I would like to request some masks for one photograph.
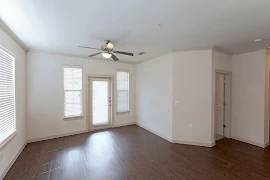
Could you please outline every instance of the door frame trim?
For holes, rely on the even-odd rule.
[[[110,128],[114,126],[114,114],[115,94],[114,95],[115,80],[114,82],[115,77],[114,75],[96,74],[88,74],[85,76],[87,76],[86,97],[86,129],[88,132],[96,130],[105,129]],[[112,100],[111,107],[111,120],[110,125],[94,127],[93,128],[91,123],[92,121],[92,110],[90,110],[92,99],[91,95],[90,97],[90,92],[92,95],[92,89],[90,88],[91,84],[88,82],[90,82],[92,78],[105,78],[110,80],[111,82],[111,102]]]
[[[211,136],[212,134],[211,140],[212,138],[212,143],[214,143],[216,142],[215,137],[215,97],[215,90],[216,74],[221,74],[228,75],[230,79],[230,114],[229,118],[230,124],[229,129],[230,127],[230,132],[229,136],[231,139],[232,131],[232,125],[231,121],[232,111],[232,71],[221,70],[219,69],[214,69],[213,75],[212,88],[212,132]]]

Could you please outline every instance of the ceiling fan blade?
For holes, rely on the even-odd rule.
[[[83,46],[79,46],[77,47],[90,49],[99,50],[103,50],[101,49],[95,48]]]
[[[119,51],[112,51],[115,53],[126,55],[133,56],[135,54],[132,53]]]
[[[88,56],[88,57],[92,57],[102,53],[103,52],[99,52],[94,54]]]
[[[113,53],[111,57],[114,61],[118,61],[119,60]]]

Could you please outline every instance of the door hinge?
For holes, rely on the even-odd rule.
[[[224,102],[223,105],[226,106],[226,102]]]

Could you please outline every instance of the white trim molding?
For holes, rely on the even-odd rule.
[[[108,59],[100,58],[96,58],[79,55],[64,53],[53,52],[41,50],[32,49],[28,49],[27,52],[32,53],[38,53],[52,55],[63,56],[68,57],[72,57],[86,59],[95,60],[100,61],[115,62],[115,61]],[[120,60],[115,63],[133,64],[136,64],[136,62],[127,61],[121,60]]]
[[[202,47],[194,48],[190,48],[176,49],[172,50],[173,54],[175,52],[182,52],[195,51],[208,50],[212,50],[213,48],[213,46],[209,47]]]
[[[233,55],[233,52],[230,51],[219,47],[217,46],[212,46],[210,47],[206,47],[192,48],[176,49],[170,50],[163,53],[158,54],[154,56],[152,56],[144,60],[139,61],[134,63],[134,64],[138,64],[149,61],[156,58],[167,55],[172,53],[181,52],[192,51],[209,50],[214,50],[225,54],[232,55]]]
[[[182,144],[189,145],[201,146],[206,147],[214,147],[215,145],[215,143],[207,143],[199,142],[189,141],[177,140],[173,140],[172,143]]]
[[[25,147],[26,147],[27,143],[26,141],[23,146],[22,146],[17,154],[10,163],[6,169],[0,177],[1,180],[3,179],[10,169],[17,159]]]
[[[224,54],[231,55],[231,57],[234,53],[230,51],[223,48],[221,48],[217,46],[213,46],[212,50],[223,53]]]
[[[156,133],[158,132],[152,130],[147,127],[144,127],[146,126],[140,124],[137,122],[136,121],[136,125],[160,137],[172,143],[181,144],[189,145],[193,145],[207,147],[211,147],[215,146],[215,143],[204,143],[200,142],[188,141],[178,140],[174,140],[170,138],[164,136],[159,133]]]
[[[172,139],[164,136],[157,132],[152,130],[145,126],[140,124],[137,122],[136,121],[136,125],[154,134],[170,142],[172,142]]]
[[[246,139],[233,136],[231,138],[235,140],[243,142],[249,144],[263,148],[267,147],[269,144],[269,142],[265,144],[260,143],[252,141]]]
[[[267,47],[269,46],[259,46],[261,47],[257,47],[250,49],[249,49],[246,51],[235,53],[232,54],[235,55],[236,55],[248,53],[261,50],[267,50]]]
[[[16,35],[5,23],[0,17],[0,28],[12,39],[25,51],[27,51],[28,48],[27,47]]]
[[[6,145],[7,147],[7,143],[8,145],[17,134],[17,131],[14,132],[7,137],[0,145],[0,152]]]
[[[44,137],[40,138],[36,138],[27,140],[27,143],[29,143],[41,141],[53,139],[64,137],[74,135],[86,133],[89,131],[86,130],[82,130],[84,131],[79,131],[68,133],[62,134],[51,136]]]
[[[136,125],[136,122],[128,122],[130,123],[119,124],[113,125],[112,128],[114,128],[126,126]]]
[[[51,136],[50,136],[39,138],[30,139],[25,142],[29,143],[41,141],[53,139],[69,136],[80,134],[91,132],[99,130],[108,129],[120,127],[132,125],[133,125],[137,124],[135,122],[131,122],[131,123],[120,124],[112,126],[111,128],[109,127],[104,128],[100,128],[92,130],[87,130],[79,131],[68,133],[62,134]]]

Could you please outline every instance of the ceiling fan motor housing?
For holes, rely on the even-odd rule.
[[[105,50],[110,51],[112,51],[114,47],[114,44],[109,41],[111,40],[108,40],[106,41]]]

